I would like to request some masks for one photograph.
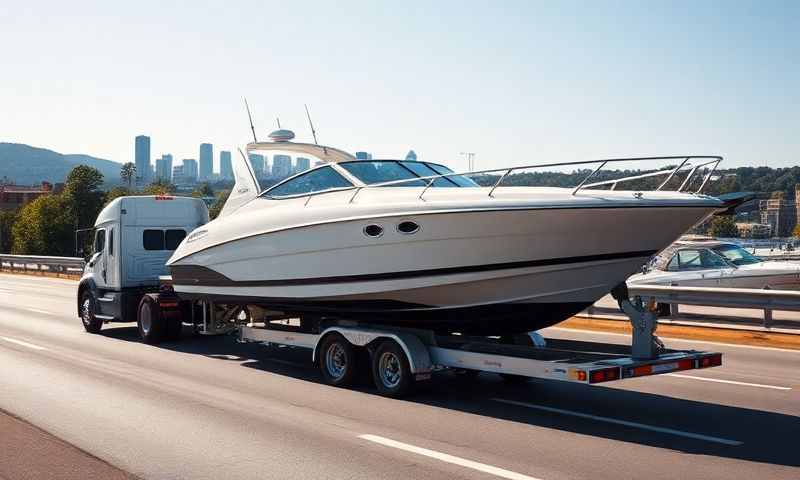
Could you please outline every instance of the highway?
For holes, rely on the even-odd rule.
[[[590,387],[546,381],[509,385],[487,373],[470,382],[442,372],[431,386],[407,400],[379,398],[368,385],[353,391],[325,386],[305,351],[237,344],[233,338],[186,336],[180,341],[154,347],[139,343],[134,325],[107,325],[99,336],[85,333],[76,314],[75,281],[29,276],[0,275],[0,407],[135,476],[157,479],[330,478],[376,479],[491,478],[555,480],[559,479],[800,478],[800,351],[665,340],[669,347],[722,351],[724,367],[679,375],[665,375]],[[546,336],[625,343],[629,337],[552,328],[544,332]]]

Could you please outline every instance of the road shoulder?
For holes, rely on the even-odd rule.
[[[0,479],[8,480],[29,479],[78,480],[107,479],[132,480],[137,478],[121,470],[0,409]]]

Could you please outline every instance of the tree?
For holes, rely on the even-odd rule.
[[[709,230],[709,234],[714,237],[723,238],[738,238],[740,235],[733,216],[718,216],[713,219]]]
[[[211,220],[217,218],[228,198],[230,194],[230,190],[220,192],[216,194],[216,199],[212,205],[209,210],[209,216]]]
[[[127,162],[121,166],[120,175],[121,179],[128,185],[128,189],[131,190],[132,186],[132,182],[135,177],[136,173],[136,168],[135,164],[131,162]]]
[[[175,185],[166,180],[159,178],[159,179],[145,187],[143,191],[144,195],[167,195],[175,192],[176,188]]]
[[[13,241],[12,236],[12,227],[16,220],[18,212],[16,211],[2,211],[0,214],[0,253],[9,253],[11,250]]]
[[[137,194],[126,187],[120,186],[115,186],[105,194],[105,205],[106,205],[115,199],[124,196],[129,196]]]
[[[12,228],[12,252],[16,254],[68,256],[72,255],[73,227],[64,196],[60,195],[43,195],[24,206],[21,210]]]
[[[71,170],[67,177],[63,194],[65,206],[72,219],[75,229],[91,227],[104,203],[105,195],[99,188],[103,182],[103,176],[97,169],[84,165],[79,165]]]
[[[214,191],[210,186],[208,182],[204,182],[196,187],[192,193],[192,197],[198,198],[209,197],[214,197]]]

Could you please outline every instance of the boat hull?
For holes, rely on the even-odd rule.
[[[428,212],[378,216],[312,224],[255,234],[197,251],[170,264],[176,291],[187,298],[208,298],[220,302],[256,304],[291,314],[329,316],[458,332],[489,335],[531,331],[553,325],[581,311],[637,271],[648,258],[713,211],[713,205],[691,207],[603,208],[542,208],[530,209]],[[402,234],[396,227],[402,222],[413,221],[421,227],[413,234]],[[384,232],[376,238],[363,233],[368,225],[380,225]]]

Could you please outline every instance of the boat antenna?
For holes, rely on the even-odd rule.
[[[255,131],[251,114],[248,103],[245,96],[244,96],[244,100],[246,107],[250,124],[251,129],[253,136],[255,143],[259,142],[257,140]]]
[[[278,129],[282,129],[281,128],[279,117],[276,117]]]
[[[318,143],[315,129],[314,128],[312,120],[310,116],[309,110],[307,104],[304,104],[304,105],[309,123],[311,129],[315,144],[318,145]]]

